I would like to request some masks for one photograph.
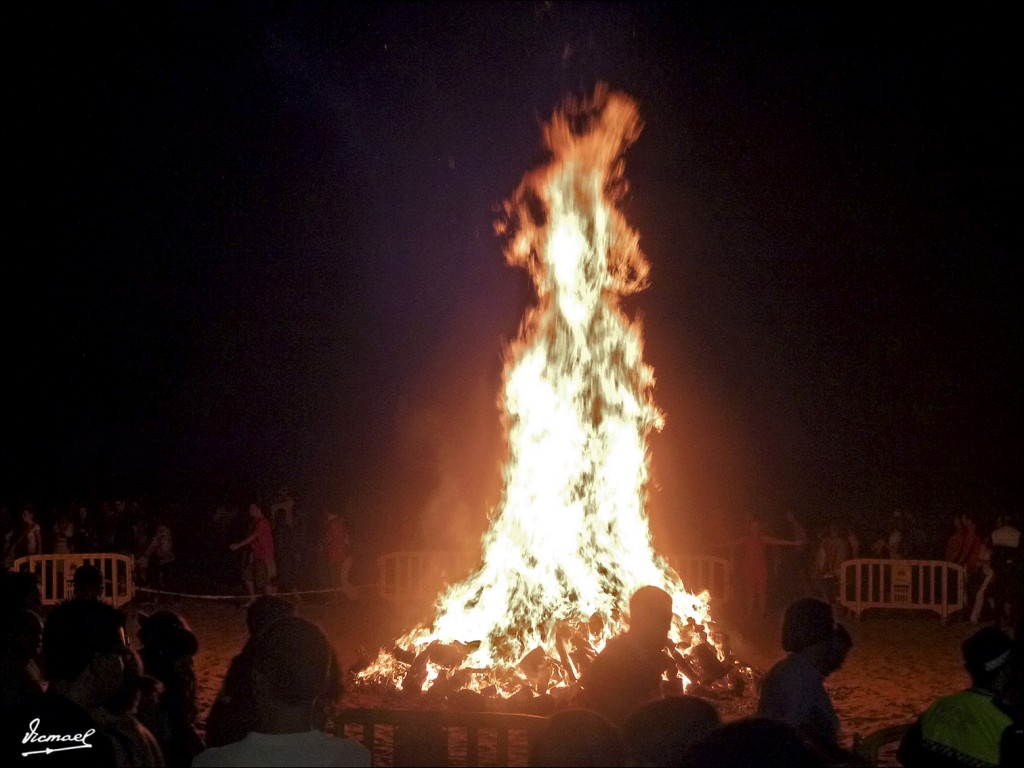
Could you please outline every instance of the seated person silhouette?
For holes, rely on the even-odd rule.
[[[610,639],[604,649],[585,672],[581,680],[582,692],[578,701],[581,706],[595,710],[617,725],[621,724],[640,704],[662,697],[662,683],[667,671],[674,676],[676,669],[675,663],[666,650],[672,619],[672,598],[665,590],[654,586],[644,586],[637,590],[630,599],[628,631]]]
[[[1020,763],[1010,757],[1007,747],[1012,746],[1006,738],[1014,729],[1014,719],[1000,701],[1012,685],[1014,642],[1007,634],[993,626],[984,628],[967,638],[961,646],[965,669],[970,677],[971,685],[968,689],[939,698],[919,718],[904,736],[897,754],[901,764],[910,768],[926,767],[1010,765]]]
[[[825,678],[840,668],[852,646],[852,640],[848,632],[835,622],[831,605],[821,600],[803,597],[789,605],[785,614],[782,629],[782,647],[789,654],[773,666],[762,682],[757,714],[763,718],[773,718],[791,726],[825,758],[834,762],[844,762],[852,756],[839,746],[839,720],[830,697],[824,686]]]

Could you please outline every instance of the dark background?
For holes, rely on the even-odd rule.
[[[504,350],[532,297],[528,276],[505,265],[493,229],[496,206],[541,159],[540,125],[566,94],[587,94],[599,80],[636,98],[646,129],[625,160],[631,188],[624,210],[652,264],[652,287],[627,305],[640,316],[667,426],[652,439],[651,515],[658,537],[718,536],[717,525],[750,512],[865,524],[900,510],[939,522],[962,510],[984,517],[1021,508],[1019,247],[1020,123],[1010,21],[990,11],[877,12],[859,6],[719,9],[717,5],[524,3],[379,5],[364,10],[340,3],[99,3],[5,10],[7,237],[2,287],[5,376],[0,497],[7,504],[126,496],[151,500],[239,500],[288,484],[305,508],[342,507],[365,542],[474,540],[499,496],[503,440],[497,406]]]

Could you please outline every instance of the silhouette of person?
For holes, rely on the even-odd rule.
[[[344,519],[332,510],[328,515],[325,524],[323,545],[331,586],[339,589],[341,596],[350,601],[358,599],[358,592],[350,581],[349,576],[353,563],[349,534]]]
[[[112,740],[90,712],[119,691],[124,671],[124,657],[130,652],[125,638],[123,614],[105,603],[88,600],[70,600],[59,604],[49,613],[42,634],[42,648],[49,684],[46,692],[32,697],[7,715],[0,727],[0,761],[5,765],[21,764],[24,752],[54,747],[53,742],[38,740],[53,735],[78,736],[77,740],[59,744],[62,748],[87,742],[88,765],[115,766],[115,754]],[[84,759],[78,748],[46,754],[41,762],[48,766],[82,765]]]
[[[621,729],[625,738],[632,764],[640,766],[681,766],[687,752],[694,744],[705,738],[721,724],[719,713],[711,703],[695,696],[677,695],[651,701],[641,705],[628,717]]]
[[[302,765],[370,766],[370,752],[353,740],[329,735],[314,728],[316,705],[329,687],[332,651],[321,629],[307,620],[297,617],[286,617],[272,623],[267,629],[251,639],[245,652],[251,656],[254,699],[259,717],[259,728],[249,733],[241,740],[225,746],[208,748],[194,759],[193,766]]]
[[[9,711],[25,704],[30,698],[43,692],[44,688],[41,666],[40,650],[43,622],[39,614],[22,607],[3,616],[3,625],[0,629],[0,719]]]
[[[114,746],[117,765],[138,768],[162,768],[165,764],[163,752],[155,735],[137,717],[143,691],[150,687],[160,685],[156,679],[143,675],[141,659],[137,653],[131,652],[124,656],[125,669],[119,691],[100,706],[90,712],[110,737]]]
[[[249,513],[252,523],[251,533],[241,541],[231,544],[229,548],[234,552],[247,546],[246,560],[243,572],[243,581],[249,595],[254,597],[256,593],[267,594],[272,593],[276,572],[275,550],[272,527],[261,506],[254,502],[249,505]]]
[[[162,714],[166,716],[168,727],[166,734],[158,733],[159,729],[151,728],[162,740],[162,746],[168,766],[187,766],[194,755],[202,749],[203,745],[193,725],[198,713],[196,697],[198,684],[194,666],[194,657],[198,650],[198,642],[184,618],[172,611],[160,610],[150,615],[140,614],[138,636],[143,645],[140,652],[145,672],[160,681],[165,686],[161,702]]]
[[[251,731],[258,728],[257,715],[252,684],[252,657],[243,650],[233,658],[207,718],[205,739],[207,747],[219,747],[241,740]],[[250,639],[256,636],[276,621],[296,614],[294,605],[280,596],[260,596],[247,608],[246,621]]]
[[[102,571],[96,566],[87,563],[76,568],[72,577],[73,599],[79,599],[102,600],[104,593],[104,577]]]
[[[905,735],[896,754],[906,768],[960,766],[994,766],[1011,764],[1001,759],[1001,745],[1005,732],[1013,726],[1013,719],[998,703],[997,698],[1006,691],[1011,681],[1013,641],[1002,631],[994,627],[986,627],[967,638],[962,645],[963,662],[971,680],[971,688],[939,699],[925,711]]]
[[[547,727],[541,730],[531,745],[529,759],[530,766],[544,766],[569,768],[574,766],[585,767],[592,766],[596,768],[622,766],[626,765],[626,750],[622,737],[616,727],[599,713],[586,709],[572,709],[555,713],[550,719]]]
[[[760,520],[751,517],[746,533],[735,542],[741,551],[742,581],[747,613],[751,617],[764,617],[767,608],[768,564],[768,546],[800,547],[803,542],[796,540],[785,540],[770,536],[762,531]]]
[[[782,647],[789,655],[773,666],[762,682],[757,714],[784,722],[798,731],[827,759],[845,759],[849,755],[838,746],[839,721],[830,697],[824,687],[824,679],[841,666],[852,643],[846,630],[837,628],[831,607],[827,602],[805,597],[792,603],[785,612],[782,629]]]
[[[1020,620],[1024,561],[1021,556],[1020,531],[1009,517],[1003,517],[990,535],[991,563],[994,580],[991,592],[994,599],[996,627],[1014,629]]]
[[[595,710],[616,724],[621,724],[635,708],[644,703],[661,697],[663,693],[662,683],[667,673],[674,675],[677,667],[666,649],[669,643],[668,634],[673,617],[671,596],[661,588],[654,586],[643,586],[630,597],[628,631],[609,640],[605,647],[583,674],[579,702],[585,707]]]
[[[761,768],[824,768],[826,762],[808,747],[798,731],[791,726],[778,720],[761,717],[752,717],[735,721],[722,726],[691,748],[681,765],[705,768],[747,768],[752,765]]]

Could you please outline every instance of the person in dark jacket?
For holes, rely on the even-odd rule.
[[[825,678],[840,667],[852,644],[849,634],[834,621],[832,607],[826,602],[811,598],[796,600],[786,609],[782,629],[782,647],[789,654],[773,666],[762,682],[757,716],[782,721],[797,730],[818,752],[827,761],[840,761],[851,756],[839,746],[839,720],[824,684]]]

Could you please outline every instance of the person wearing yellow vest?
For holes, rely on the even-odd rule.
[[[985,627],[966,639],[962,646],[965,667],[973,682],[969,689],[938,699],[919,718],[902,740],[896,757],[907,768],[922,766],[941,768],[948,766],[996,767],[1005,764],[1001,756],[1000,744],[1005,731],[1013,725],[1012,717],[999,706],[999,699],[1010,683],[1010,662],[1014,644],[1009,636],[995,627]]]

